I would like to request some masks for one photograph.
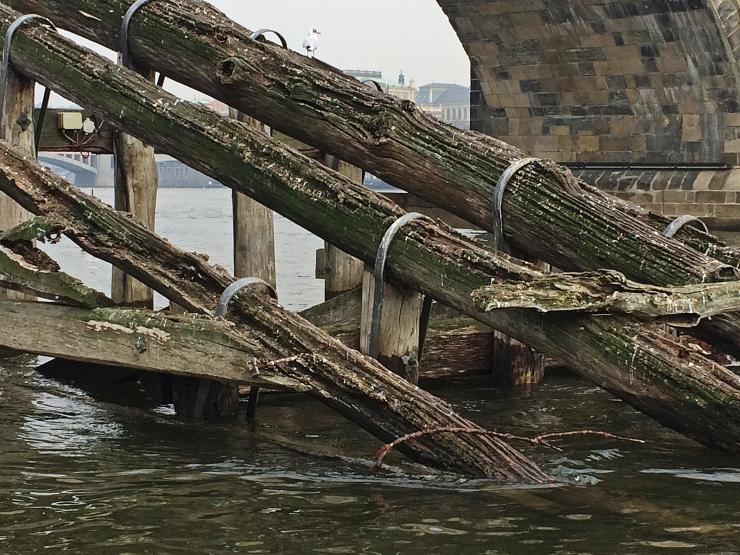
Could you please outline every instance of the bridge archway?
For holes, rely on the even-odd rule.
[[[740,163],[740,122],[738,84],[740,49],[739,0],[477,0],[438,0],[461,40],[472,62],[472,127],[535,154],[566,163],[581,164],[589,181],[668,214],[690,212],[719,221],[740,217],[735,190],[740,190],[740,173],[733,171]]]
[[[54,169],[58,169],[72,176],[75,184],[80,187],[95,187],[97,183],[98,170],[92,159],[86,162],[60,154],[43,153],[39,155],[39,162]]]

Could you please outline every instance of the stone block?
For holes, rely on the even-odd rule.
[[[698,203],[705,203],[709,204],[716,203],[724,203],[726,200],[726,195],[725,191],[696,191],[695,201]]]

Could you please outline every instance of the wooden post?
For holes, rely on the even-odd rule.
[[[386,282],[384,286],[384,299],[381,317],[379,341],[379,360],[385,367],[415,384],[419,381],[419,365],[418,354],[420,330],[420,320],[423,298],[417,291],[391,285]],[[362,292],[362,311],[360,331],[360,352],[368,355],[370,331],[372,323],[373,293],[375,282],[372,268],[366,267],[363,275]]]
[[[115,195],[114,206],[116,210],[128,212],[147,229],[154,230],[158,181],[157,170],[154,149],[132,136],[122,132],[116,132],[114,138],[114,156],[115,164],[114,181]],[[153,309],[154,300],[153,291],[134,278],[113,266],[112,279],[112,298],[116,304],[133,307]]]
[[[275,251],[274,216],[272,210],[238,191],[232,191],[232,208],[234,255],[234,276],[239,277],[254,277],[262,279],[276,289],[277,285]],[[230,117],[245,124],[249,127],[270,133],[261,122],[230,107]],[[254,418],[259,396],[259,388],[251,385],[247,413],[248,420]]]
[[[34,112],[35,82],[27,78],[10,67],[8,71],[2,116],[0,123],[0,137],[5,141],[18,148],[20,152],[35,157],[35,147],[34,143],[35,129],[33,118]],[[26,220],[30,217],[29,213],[4,193],[0,193],[0,231],[9,230]],[[0,300],[25,300],[33,298],[25,294],[0,288]],[[18,354],[11,351],[0,350],[0,359]]]
[[[325,246],[326,267],[324,276],[325,280],[325,300],[329,300],[358,288],[362,286],[363,280],[364,263],[327,242]],[[328,166],[357,183],[362,183],[364,179],[364,173],[361,168],[342,161],[332,156],[326,155],[324,163]]]
[[[501,386],[511,386],[522,387],[533,386],[542,382],[545,376],[546,362],[545,356],[534,349],[494,329],[493,335],[492,368],[495,383]],[[534,264],[544,271],[549,272],[551,268],[549,264],[540,261]]]
[[[35,147],[34,143],[35,129],[33,118],[34,112],[35,82],[19,73],[10,67],[8,73],[0,126],[0,137],[26,155],[30,157],[35,157]],[[29,213],[4,193],[0,193],[0,230],[10,230],[30,217]],[[6,290],[0,290],[0,298],[11,299],[17,299],[30,298],[24,295]]]
[[[232,195],[234,242],[234,268],[236,277],[258,277],[276,288],[277,283],[276,274],[274,224],[273,211],[240,192],[233,191]],[[255,129],[265,129],[262,123],[231,108],[229,116]]]

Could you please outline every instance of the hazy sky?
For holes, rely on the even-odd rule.
[[[469,64],[468,59],[447,18],[434,0],[211,0],[211,3],[241,24],[252,30],[265,27],[280,31],[287,39],[292,49],[300,49],[304,38],[312,27],[322,32],[318,57],[342,69],[354,68],[383,70],[385,78],[394,77],[402,70],[419,84],[435,81],[455,82],[467,85],[469,81]]]
[[[342,69],[358,69],[381,70],[386,79],[395,79],[400,71],[404,71],[408,80],[415,79],[417,86],[434,81],[469,85],[469,61],[447,18],[434,0],[209,0],[213,5],[250,30],[265,28],[275,29],[285,35],[291,49],[299,50],[310,29],[315,28],[322,33],[317,57]],[[170,82],[166,88],[188,99],[204,96]],[[83,44],[101,52],[106,51],[81,39]]]

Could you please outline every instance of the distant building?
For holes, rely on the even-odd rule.
[[[432,83],[419,87],[417,95],[417,102],[422,110],[445,122],[462,129],[470,129],[470,88],[462,85],[443,83]]]
[[[407,85],[406,78],[402,70],[396,81],[385,80],[381,71],[365,70],[345,70],[344,73],[368,84],[373,85],[373,82],[380,86],[385,93],[400,99],[413,102],[417,102],[417,90],[414,80],[410,80]]]

